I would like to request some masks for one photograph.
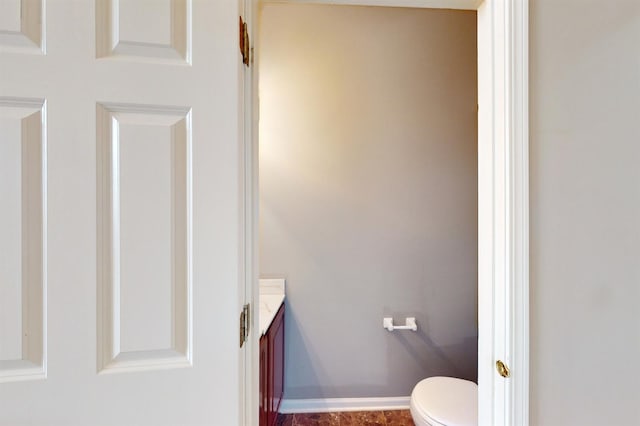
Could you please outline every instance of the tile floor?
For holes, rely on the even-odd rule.
[[[391,411],[372,411],[329,413],[280,414],[275,426],[414,426],[409,410],[395,410]]]

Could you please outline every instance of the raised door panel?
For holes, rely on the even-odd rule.
[[[130,60],[162,62],[178,64],[191,64],[191,0],[98,0],[96,7],[96,19],[97,29],[96,46],[97,58],[122,58]],[[144,25],[139,24],[144,21]]]
[[[44,5],[44,0],[0,0],[0,52],[7,51],[42,54],[45,50],[44,37],[45,24]]]
[[[45,220],[46,195],[45,182],[46,171],[45,126],[46,109],[44,100],[0,98],[0,208],[0,382],[38,378],[45,378],[46,369],[46,316],[45,295],[46,291],[45,248],[46,225]]]
[[[114,104],[100,104],[97,108],[98,137],[99,257],[99,368],[101,372],[112,372],[191,365],[191,265],[191,160],[190,109],[184,108]]]

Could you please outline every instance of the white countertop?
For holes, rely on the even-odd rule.
[[[284,303],[285,295],[285,279],[259,279],[259,326],[260,336],[264,335],[264,334],[272,322],[280,307]]]

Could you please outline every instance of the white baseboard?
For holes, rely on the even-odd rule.
[[[301,413],[335,412],[354,411],[372,411],[391,410],[408,409],[410,404],[410,396],[405,397],[358,398],[336,398],[314,399],[282,399],[279,412],[284,414]]]

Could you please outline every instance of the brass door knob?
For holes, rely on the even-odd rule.
[[[496,362],[496,368],[498,372],[502,377],[506,378],[510,377],[510,371],[509,369],[503,361],[499,360],[497,361]]]

